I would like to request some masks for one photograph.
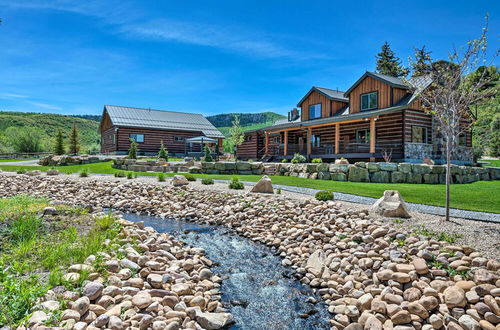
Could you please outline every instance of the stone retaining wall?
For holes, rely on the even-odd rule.
[[[59,166],[76,165],[96,163],[109,161],[111,159],[100,159],[99,157],[86,155],[73,156],[65,155],[49,155],[38,160],[38,163],[43,166]]]
[[[406,163],[364,162],[358,162],[354,164],[330,164],[326,163],[318,164],[276,164],[278,174],[286,176],[292,176],[314,179],[359,182],[389,183],[440,184],[445,183],[445,179],[446,165],[431,165]],[[452,183],[469,183],[484,180],[500,180],[500,168],[473,167],[452,165],[451,169],[452,177]]]
[[[263,163],[259,162],[201,162],[201,173],[212,174],[238,174],[243,175],[262,174],[264,171],[264,167]]]

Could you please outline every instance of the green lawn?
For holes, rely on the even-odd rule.
[[[491,167],[500,167],[500,160],[488,160],[483,159],[479,160],[482,162],[486,162],[489,163],[484,166]]]
[[[371,197],[381,197],[385,190],[396,190],[400,191],[404,199],[409,202],[440,206],[444,206],[445,185],[413,184],[394,184],[370,183],[344,182],[306,179],[302,178],[281,176],[271,176],[273,183],[287,185],[348,193]],[[500,181],[480,181],[470,184],[462,184],[452,185],[451,189],[452,199],[451,204],[453,208],[500,213]],[[59,171],[67,173],[79,172],[83,168],[87,168],[90,173],[113,174],[119,170],[111,168],[111,162],[102,162],[85,165],[77,165],[58,167]],[[36,169],[44,171],[50,167],[35,166],[0,165],[0,169],[7,171],[16,171],[20,169],[31,170]],[[220,175],[194,174],[196,178],[230,179],[234,177],[233,175]],[[257,182],[261,175],[241,175],[237,177],[243,181]],[[158,173],[151,173],[137,172],[137,175],[148,176],[154,176]],[[165,173],[166,176],[172,176],[176,173]]]
[[[0,159],[0,163],[7,162],[7,163],[10,162],[15,162],[24,161],[33,160],[37,158],[29,158],[27,159]]]

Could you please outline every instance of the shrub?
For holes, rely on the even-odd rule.
[[[207,162],[213,162],[213,159],[211,155],[210,150],[207,145],[206,147],[205,145],[204,153],[205,151],[204,161]]]
[[[137,174],[136,174],[132,172],[128,172],[127,175],[127,179],[132,179],[137,178]]]
[[[160,182],[164,182],[166,178],[164,173],[159,173],[158,176],[158,181]]]
[[[161,159],[165,159],[163,160],[168,161],[168,150],[164,147],[163,140],[161,140],[160,151],[159,149],[158,158]]]
[[[89,172],[87,168],[82,169],[79,173],[79,176],[82,177],[87,177],[89,176]]]
[[[298,153],[295,153],[293,158],[292,158],[291,162],[295,164],[298,163],[305,163],[306,161],[306,157]]]
[[[277,188],[276,191],[277,194],[281,194],[282,193],[282,189],[281,188]]]
[[[26,170],[24,169],[19,169],[18,171],[17,169],[17,174],[25,174],[26,172]]]
[[[205,185],[210,185],[214,184],[214,180],[210,178],[206,178],[202,179],[201,183]]]
[[[125,172],[123,171],[118,171],[114,173],[114,176],[118,178],[126,177],[125,176]]]
[[[312,158],[312,163],[322,163],[322,159],[320,158],[314,158],[313,160]]]
[[[189,181],[196,181],[196,178],[191,174],[185,174],[184,177]]]
[[[8,128],[5,132],[8,139],[9,144],[16,152],[25,153],[23,152],[29,153],[40,152],[44,150],[43,145],[44,133],[42,130],[35,127],[12,127],[14,126]]]
[[[281,160],[281,163],[288,163],[288,159],[285,158]]]
[[[236,177],[235,176],[229,184],[229,188],[232,189],[240,190],[244,189],[244,184],[238,181],[240,180]]]
[[[320,201],[324,201],[333,200],[334,198],[334,196],[332,192],[328,191],[320,191],[316,193],[315,198]]]
[[[131,159],[137,159],[137,155],[138,151],[139,151],[137,142],[131,138],[130,139],[130,148],[128,152],[128,158]]]
[[[106,230],[110,228],[113,224],[115,222],[115,218],[111,211],[106,215],[98,217],[95,219],[96,223],[100,230]]]

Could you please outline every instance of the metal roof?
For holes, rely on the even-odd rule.
[[[216,143],[217,141],[217,140],[210,138],[206,136],[198,136],[200,137],[195,137],[186,139],[185,142],[188,143]]]
[[[121,106],[105,105],[103,110],[108,114],[114,126],[159,129],[166,129],[180,131],[197,131],[201,132],[208,137],[222,138],[225,136],[201,114],[186,113],[170,111],[137,108]]]
[[[336,90],[325,88],[313,86],[303,98],[298,102],[297,106],[300,107],[303,102],[312,92],[316,91],[325,96],[331,100],[336,100],[344,102],[348,102],[350,100],[344,96],[344,92]]]
[[[407,89],[409,89],[409,87],[403,80],[396,77],[386,75],[378,73],[372,72],[367,71],[343,94],[347,97],[352,90],[358,85],[368,76],[386,83],[393,87]]]

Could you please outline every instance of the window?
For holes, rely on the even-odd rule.
[[[458,140],[459,146],[466,146],[467,144],[467,134],[465,133],[460,133],[458,137]]]
[[[245,137],[245,141],[248,142],[252,141],[252,136],[250,135],[246,135]]]
[[[128,136],[136,142],[139,143],[143,143],[144,141],[144,134],[131,134]]]
[[[370,93],[362,94],[361,97],[361,111],[376,109],[378,108],[378,92],[372,92]]]
[[[273,143],[280,143],[280,136],[276,136],[274,137],[273,138]]]
[[[309,106],[309,119],[312,119],[321,118],[321,104],[315,104]]]
[[[427,128],[422,126],[412,126],[412,137],[411,141],[415,143],[428,143],[427,140],[428,135],[427,132]]]
[[[184,142],[185,140],[185,138],[180,136],[174,136],[174,142]]]
[[[312,138],[311,142],[313,147],[320,147],[321,145],[321,136],[319,135],[312,135],[311,138]]]
[[[356,142],[362,144],[368,144],[370,140],[370,131],[368,130],[357,130],[356,133]]]

